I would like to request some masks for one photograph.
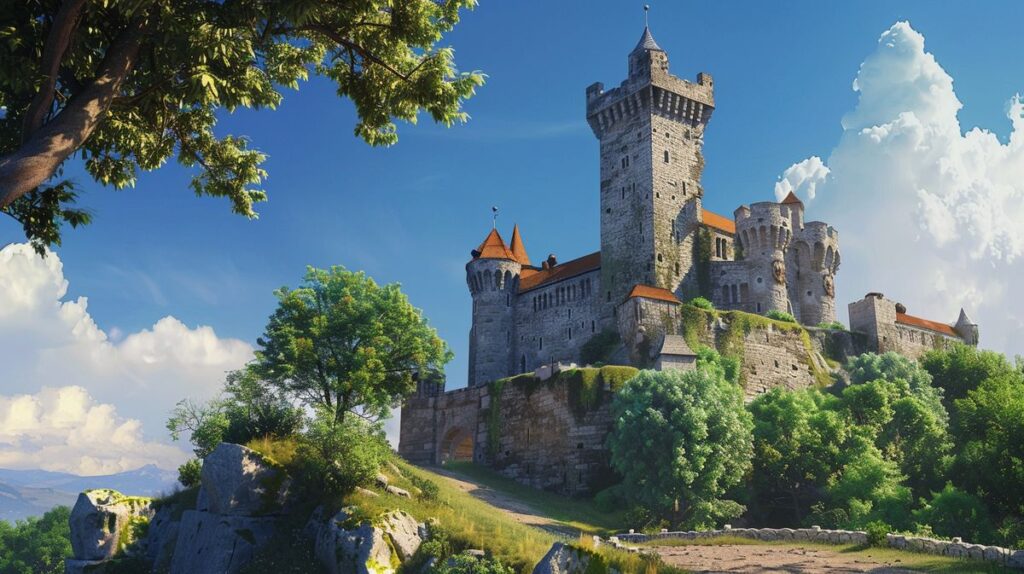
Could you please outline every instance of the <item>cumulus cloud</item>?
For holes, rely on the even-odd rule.
[[[881,35],[876,50],[865,59],[852,86],[858,97],[857,106],[842,118],[843,135],[822,166],[815,156],[788,168],[776,186],[796,190],[808,202],[818,196],[807,215],[833,223],[840,233],[844,264],[838,279],[841,301],[854,300],[875,289],[905,303],[911,313],[942,321],[953,321],[962,305],[981,326],[982,345],[1009,353],[1024,353],[1024,307],[1017,298],[1024,278],[1021,256],[1024,251],[1024,107],[1019,96],[1009,97],[1007,113],[1012,132],[1005,143],[985,128],[962,131],[957,115],[962,106],[953,88],[953,80],[926,49],[924,37],[906,22],[898,22]]]
[[[8,413],[4,429],[25,428],[23,435],[4,434],[0,466],[45,459],[53,452],[84,469],[135,464],[147,449],[161,466],[169,467],[180,458],[180,449],[144,448],[143,431],[151,437],[165,438],[164,421],[176,402],[185,397],[208,399],[218,392],[226,371],[239,368],[252,357],[252,347],[243,341],[221,338],[209,326],[189,327],[170,315],[162,318],[149,328],[127,334],[117,330],[112,338],[91,318],[86,297],[65,301],[68,287],[59,257],[53,253],[42,259],[25,244],[13,244],[0,249],[0,353],[5,392],[18,395],[1,399],[0,406],[37,404],[24,416],[36,416],[35,423],[17,427],[18,413]],[[101,429],[87,426],[98,416],[110,418],[112,427]],[[46,409],[54,397],[62,397],[76,407]],[[97,442],[82,440],[82,436],[98,436],[108,434]],[[46,435],[45,443],[33,442],[33,437]],[[65,433],[67,421],[79,426]],[[117,420],[115,409],[130,419]],[[62,436],[67,439],[61,444],[54,443]]]
[[[830,171],[818,156],[813,156],[794,164],[785,170],[775,185],[775,191],[776,200],[780,202],[791,193],[814,199],[816,195],[817,186],[826,179]]]
[[[45,388],[32,395],[0,396],[0,467],[19,469],[25,468],[67,472],[82,475],[101,475],[135,469],[147,464],[170,467],[183,461],[187,455],[175,446],[147,441],[143,437],[140,420],[121,418],[113,405],[96,403],[84,388],[76,385],[58,388]]]

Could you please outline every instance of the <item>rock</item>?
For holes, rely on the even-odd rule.
[[[380,495],[376,492],[362,487],[356,487],[355,490],[358,493],[367,496],[373,497],[377,497]]]
[[[381,473],[378,473],[375,478],[375,481],[378,486],[382,488],[386,488],[389,484],[389,480],[387,476]]]
[[[303,537],[315,541],[321,528],[325,525],[326,521],[324,516],[326,512],[325,506],[320,505],[315,508],[304,526],[302,531]]]
[[[397,465],[390,461],[389,460],[386,464],[389,470],[396,476],[400,477],[404,477],[404,473],[399,469]]]
[[[154,513],[150,499],[146,498],[125,496],[116,491],[107,489],[97,489],[80,493],[69,519],[73,557],[79,561],[92,561],[109,559],[119,550],[133,542],[134,526],[148,522]]]
[[[422,542],[420,526],[412,516],[402,511],[396,511],[387,514],[382,518],[381,527],[389,537],[398,555],[400,561],[404,562],[412,557],[419,548]]]
[[[1017,550],[1011,554],[1008,560],[1007,565],[1012,568],[1015,568],[1024,570],[1024,550]]]
[[[315,546],[315,554],[318,560],[325,568],[329,574],[386,574],[393,573],[399,564],[397,557],[393,555],[382,530],[374,527],[368,521],[353,530],[343,530],[336,521],[332,519],[320,529]]]
[[[396,487],[392,485],[387,485],[385,488],[386,492],[394,495],[403,497],[407,498],[411,498],[411,494],[407,491],[403,489]]]
[[[479,560],[486,558],[486,554],[484,550],[478,549],[467,549],[462,552],[463,555],[469,556],[475,558]]]
[[[159,508],[150,522],[145,543],[147,560],[153,565],[153,571],[158,572],[166,571],[169,567],[177,539],[181,521],[173,519],[174,508],[170,505],[166,505]]]
[[[533,574],[580,574],[586,571],[587,566],[589,563],[589,556],[582,556],[575,550],[559,542],[554,543],[549,551],[534,568]]]
[[[235,574],[255,556],[256,552],[274,536],[277,523],[275,518],[215,514],[210,512],[188,510],[183,513],[178,533],[170,569],[171,574]]]
[[[241,445],[226,443],[220,443],[204,460],[201,473],[202,490],[205,494],[210,512],[223,515],[256,516],[280,513],[286,500],[290,480],[282,469],[270,466],[259,453]]]
[[[82,574],[98,572],[106,561],[104,560],[79,560],[71,558],[65,559],[65,574]]]

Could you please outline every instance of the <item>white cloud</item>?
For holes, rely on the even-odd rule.
[[[828,170],[827,179],[811,158],[788,168],[779,183],[802,192],[807,200],[819,197],[809,208],[809,215],[830,222],[840,231],[844,265],[838,278],[840,301],[854,300],[875,289],[905,303],[911,313],[942,321],[953,321],[962,305],[981,326],[982,345],[1009,353],[1024,353],[1024,304],[1018,299],[1024,276],[1024,106],[1017,95],[1008,104],[1012,132],[1006,144],[990,131],[976,128],[964,133],[956,116],[962,105],[953,89],[953,80],[925,48],[923,36],[901,21],[882,34],[876,50],[862,64],[852,87],[860,96],[856,107],[842,118],[843,135],[822,167]]]
[[[110,474],[134,469],[147,464],[170,467],[181,463],[188,455],[175,446],[145,441],[139,420],[120,417],[112,405],[96,403],[84,388],[76,385],[58,388],[45,388],[32,395],[0,396],[0,468],[40,469],[86,475]]]
[[[780,202],[792,192],[812,200],[816,197],[816,189],[819,184],[825,181],[830,171],[818,156],[812,156],[787,168],[775,185],[775,191],[776,200]]]
[[[226,371],[239,368],[252,357],[252,346],[240,340],[219,338],[210,326],[190,328],[171,315],[160,319],[152,327],[133,333],[111,328],[111,337],[89,316],[87,299],[64,300],[68,287],[59,257],[53,253],[42,259],[26,245],[14,244],[0,249],[0,350],[0,375],[5,393],[24,393],[8,400],[27,407],[46,393],[38,390],[47,386],[78,402],[82,411],[115,419],[114,408],[132,418],[112,426],[102,442],[71,441],[90,429],[90,417],[73,418],[79,426],[63,445],[33,443],[31,438],[50,422],[57,437],[62,436],[55,423],[67,412],[61,409],[29,425],[22,440],[3,439],[14,446],[25,462],[44,452],[79,461],[78,466],[111,467],[141,460],[137,445],[144,444],[141,432],[165,440],[164,422],[177,400],[187,397],[203,400],[214,396],[220,388]],[[154,447],[153,454],[166,468],[178,460],[171,452]],[[17,462],[12,450],[0,450],[0,466]],[[21,413],[11,413],[3,427],[15,429]],[[77,395],[68,388],[81,390],[97,400]],[[105,444],[107,451],[95,451]]]

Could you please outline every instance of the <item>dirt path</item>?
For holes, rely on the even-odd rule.
[[[580,532],[559,522],[541,515],[537,510],[506,494],[476,482],[469,478],[440,467],[429,467],[432,472],[442,475],[456,487],[472,496],[489,504],[511,516],[515,521],[548,531],[555,535],[575,538]]]
[[[721,572],[750,574],[783,573],[805,574],[834,573],[845,574],[852,573],[901,574],[914,572],[880,560],[872,560],[869,555],[853,555],[827,549],[777,546],[738,545],[694,546],[661,547],[657,550],[666,563],[684,568],[699,573],[717,573]]]

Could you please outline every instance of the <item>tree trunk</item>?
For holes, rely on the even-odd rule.
[[[64,55],[74,36],[82,9],[86,0],[65,0],[60,6],[54,18],[43,49],[40,68],[42,82],[26,113],[23,123],[23,134],[22,141],[26,142],[43,124],[46,116],[53,103],[56,82]]]
[[[12,153],[0,158],[0,209],[6,208],[15,200],[44,183],[55,173],[59,166],[83,144],[99,124],[136,62],[141,42],[147,28],[145,16],[131,21],[109,47],[95,79],[69,101],[57,116],[34,132],[22,146]]]

